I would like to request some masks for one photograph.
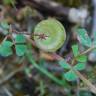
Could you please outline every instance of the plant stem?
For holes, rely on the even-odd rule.
[[[78,71],[77,70],[73,70],[79,77],[85,84],[89,87],[90,91],[96,94],[96,87],[87,79]],[[91,47],[77,56],[77,57],[85,54],[86,54],[91,51],[95,48],[96,48],[95,46],[93,46]],[[75,60],[76,56],[74,59],[73,57],[72,64],[73,66],[75,64]]]
[[[85,51],[81,53],[75,57],[74,57],[72,61],[72,65],[76,64],[75,63],[76,58],[85,54],[89,53],[91,51],[96,48],[95,46],[93,46],[91,47]]]
[[[92,93],[96,94],[96,87],[87,79],[78,71],[73,69],[73,70],[77,75],[77,77],[78,75],[80,79],[87,85],[91,92],[94,92]],[[75,63],[75,59],[73,59],[72,65],[76,64]],[[88,51],[88,50],[82,53],[86,53],[90,51],[92,48],[88,48],[91,49]],[[71,66],[71,65],[70,64],[70,66]]]
[[[96,94],[96,87],[87,79],[78,71],[74,70],[74,71],[79,77],[88,87],[92,93]]]
[[[87,79],[82,75],[79,71],[75,70],[72,68],[73,70],[77,75],[88,87],[92,93],[96,94],[96,87]],[[84,52],[82,53],[84,54],[92,50],[93,48],[94,47],[90,48],[86,51]],[[58,57],[58,60],[64,59],[58,55],[56,54],[54,54],[58,56],[55,57]],[[73,64],[69,66],[73,67],[71,66],[75,64],[75,59],[71,60],[74,61],[71,63]]]
[[[29,52],[27,52],[26,55],[28,59],[34,67],[44,74],[46,75],[55,82],[60,85],[65,86],[70,86],[66,84],[68,83],[67,82],[63,80],[64,81],[60,80],[53,75],[45,69],[41,67],[35,62],[33,57],[31,53]]]
[[[78,55],[79,56],[86,54],[96,48],[95,46],[93,46],[91,47],[85,51]]]

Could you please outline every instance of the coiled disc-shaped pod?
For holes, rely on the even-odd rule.
[[[36,28],[35,26],[34,35],[34,39],[37,46],[37,47],[46,52],[54,52],[58,50],[64,43],[66,38],[65,28],[63,26],[58,20],[51,18],[50,18],[46,20],[41,21],[39,24],[37,24]],[[41,37],[39,36],[44,37],[43,39],[39,38]],[[44,36],[41,36],[42,35]]]

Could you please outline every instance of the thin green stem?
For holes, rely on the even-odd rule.
[[[58,84],[64,86],[62,85],[67,86],[68,86],[67,83],[68,82],[66,82],[63,80],[64,81],[60,80],[53,75],[51,75],[53,74],[49,72],[45,69],[41,67],[35,62],[31,53],[29,52],[27,52],[26,55],[31,64],[37,69],[41,72],[47,76],[52,80]]]
[[[96,48],[95,46],[93,46],[91,47],[85,51],[79,54],[78,56],[79,56],[89,53],[91,51]]]

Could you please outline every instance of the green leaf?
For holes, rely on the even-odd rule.
[[[70,69],[72,67],[67,63],[66,62],[63,58],[62,60],[59,60],[58,62],[61,67],[65,69]]]
[[[76,58],[77,61],[82,62],[86,62],[87,60],[87,56],[83,55],[79,56]]]
[[[85,69],[86,68],[86,64],[84,63],[79,63],[75,65],[74,68],[75,70],[79,70],[80,71]]]
[[[86,30],[82,28],[80,29],[78,29],[77,32],[78,39],[81,44],[88,47],[91,47],[92,44],[91,40],[88,35]]]
[[[0,54],[5,57],[9,56],[13,54],[12,49],[10,47],[2,46],[0,44]]]
[[[79,54],[79,50],[77,49],[79,49],[78,46],[79,45],[73,45],[72,48],[73,53],[75,57]]]
[[[14,44],[10,41],[3,41],[1,45],[5,47],[10,47]]]
[[[27,46],[25,45],[15,45],[16,53],[18,56],[23,56],[27,50]]]
[[[11,47],[13,44],[11,41],[3,41],[1,45],[0,46],[0,54],[5,57],[9,56],[13,54]]]
[[[18,34],[15,39],[15,42],[18,43],[25,43],[26,41],[26,39],[24,35],[20,34]]]
[[[9,29],[10,28],[9,24],[5,21],[2,21],[0,24],[3,29]]]
[[[67,72],[64,74],[65,79],[69,81],[73,81],[77,79],[79,77],[74,73],[76,72],[74,72],[71,70]]]

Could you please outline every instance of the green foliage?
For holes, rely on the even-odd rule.
[[[64,86],[62,85],[67,86],[68,86],[66,81],[63,80],[63,81],[57,78],[51,73],[45,69],[39,66],[40,65],[36,63],[33,57],[31,52],[28,50],[26,53],[26,55],[31,64],[37,69],[48,77],[52,80],[58,84]]]
[[[63,73],[64,76],[66,80],[71,81],[78,79],[76,78],[78,77],[74,71],[75,70],[79,71],[84,70],[86,66],[85,65],[87,64],[83,63],[78,63],[74,66],[71,67],[67,62],[66,64],[66,62],[63,58],[63,60],[58,61],[59,64],[62,68],[70,70],[66,73]]]
[[[26,41],[26,39],[24,35],[20,34],[18,34],[17,36],[16,34],[15,42],[18,43],[25,43]]]
[[[65,76],[66,80],[71,81],[73,81],[77,79],[78,77],[74,71],[72,70],[69,71],[65,73],[64,74],[64,78]]]
[[[76,56],[76,60],[79,62],[86,62],[87,60],[87,56],[85,55],[81,55],[77,57]]]
[[[15,39],[15,44],[16,42],[15,47],[17,57],[18,56],[22,56],[26,53],[27,49],[27,45],[24,43],[26,43],[26,39],[25,39],[24,35],[20,35],[22,34],[18,35],[17,35]],[[13,42],[6,40],[7,41],[3,41],[0,46],[0,54],[5,57],[8,56],[12,55],[13,53],[13,51],[11,47],[14,45]]]
[[[64,59],[59,61],[60,62],[58,62],[61,67],[65,69],[69,69],[70,70],[66,73],[63,73],[66,80],[71,81],[76,80],[78,77],[74,71],[75,70],[79,71],[84,70],[86,66],[86,62],[87,58],[85,55],[80,55],[78,45],[73,45],[72,48],[72,52],[73,50],[74,58],[79,62],[74,66],[70,66]],[[81,63],[80,64],[80,62],[81,62]],[[74,70],[73,71],[73,69],[74,69]]]
[[[17,56],[23,56],[25,53],[27,49],[27,46],[25,45],[15,45],[16,51]]]
[[[63,72],[63,76],[64,76],[66,80],[71,81],[76,80],[78,77],[76,73],[75,74],[74,70],[81,71],[85,69],[86,65],[87,56],[85,55],[80,55],[80,54],[79,50],[78,45],[74,45],[73,44],[72,49],[74,56],[75,60],[77,60],[77,64],[73,66],[69,65],[64,59],[58,61],[59,65],[63,68],[68,70],[68,72],[64,73]]]
[[[39,48],[47,52],[54,52],[60,48],[63,44],[65,42],[66,36],[65,30],[61,23],[58,21],[54,19],[49,19],[41,22],[36,26],[35,30],[35,34],[43,34],[47,36],[49,36],[43,40],[37,38],[39,37],[37,36],[38,37],[34,36],[34,38],[35,42],[38,47]],[[37,64],[32,56],[32,53],[30,56],[30,52],[32,51],[27,50],[26,37],[22,34],[17,34],[14,40],[14,43],[11,41],[6,40],[1,43],[0,48],[0,54],[3,56],[9,56],[13,54],[12,46],[14,45],[15,47],[16,55],[19,56],[24,56],[26,53],[26,55],[28,59],[33,65],[33,66],[46,75],[51,79],[57,83],[61,85],[64,85],[65,83],[65,81],[63,82],[57,78],[45,69],[39,64]],[[74,55],[74,60],[73,58],[72,63],[75,59],[76,63],[77,64],[72,64],[72,65],[67,63],[66,60],[62,59],[61,58],[58,62],[61,67],[64,68],[64,71],[67,71],[62,73],[62,74],[66,80],[71,81],[76,80],[78,77],[74,70],[79,71],[80,71],[84,70],[86,66],[87,57],[84,53],[83,55],[79,52],[79,48],[77,44],[76,44],[72,46],[72,50]],[[90,47],[92,46],[92,42],[87,33],[85,29],[78,29],[77,32],[78,39],[80,43],[84,46]],[[0,27],[2,27],[4,31],[4,35],[5,33],[6,35],[9,33],[8,31],[10,27],[10,25],[6,22],[5,21],[0,23]],[[27,69],[26,72],[27,73],[31,70]],[[12,2],[9,0],[7,1],[7,5],[9,1]],[[95,39],[93,40],[96,40],[96,36]],[[43,62],[44,61],[40,62],[43,63]]]
[[[10,32],[9,31],[8,29],[10,28],[10,26],[6,21],[2,21],[1,23],[0,21],[0,26],[2,30],[4,35],[6,35]]]
[[[85,55],[80,55],[78,45],[74,45],[73,44],[72,49],[74,56],[78,62],[86,62],[87,60],[87,56]]]
[[[70,69],[72,67],[63,59],[58,62],[61,67],[65,69]]]
[[[72,69],[71,67],[71,70],[65,73],[64,74],[65,79],[69,81],[73,81],[77,79],[78,77],[76,73],[73,71],[75,70],[80,71],[84,70],[86,66],[85,67],[85,63],[80,63],[76,64]],[[73,69],[74,69],[74,70],[73,70]]]
[[[9,41],[5,40],[7,41],[3,41],[1,45],[5,47],[12,47],[13,43],[10,41]]]
[[[74,67],[75,70],[81,71],[85,69],[86,68],[86,64],[84,63],[77,63]]]
[[[80,43],[85,46],[90,47],[92,46],[92,44],[91,40],[88,35],[86,30],[82,28],[77,30],[77,36],[79,37],[77,37]]]
[[[75,57],[79,54],[78,45],[74,45],[73,44],[72,49],[74,56]]]
[[[11,41],[3,41],[1,45],[0,46],[0,54],[5,57],[12,55],[13,53],[11,48],[13,44]]]
[[[9,48],[3,47],[5,46],[0,46],[0,54],[5,57],[12,55],[13,53],[10,47]]]
[[[20,34],[18,34],[15,39],[16,44],[15,47],[17,56],[22,56],[26,53],[27,49],[27,45],[23,43],[26,43],[26,39],[24,35]]]

